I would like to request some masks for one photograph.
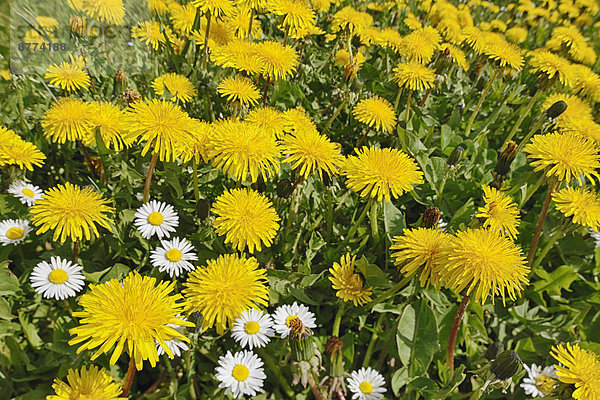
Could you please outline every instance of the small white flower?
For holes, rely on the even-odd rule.
[[[289,321],[295,317],[299,318],[303,325],[307,328],[311,329],[316,328],[314,313],[310,312],[309,308],[301,304],[299,305],[295,302],[291,305],[283,305],[277,308],[273,314],[274,326],[275,331],[283,338],[287,337],[290,332]]]
[[[179,222],[179,218],[173,207],[163,202],[153,200],[144,204],[136,210],[134,224],[144,239],[148,239],[155,234],[160,239],[163,237],[169,237],[172,231],[173,233],[177,227]]]
[[[270,342],[270,337],[274,335],[272,317],[262,311],[254,309],[248,309],[243,311],[239,317],[235,319],[232,329],[232,336],[243,348],[248,347],[251,349],[255,347],[263,347]]]
[[[596,232],[591,229],[590,230],[590,236],[594,239],[595,243],[595,248],[596,248],[600,247],[600,231],[598,232]]]
[[[150,259],[153,266],[158,267],[160,272],[167,271],[171,277],[176,276],[178,277],[184,271],[191,271],[195,268],[189,261],[198,259],[193,247],[185,238],[181,239],[176,237],[171,240],[161,240],[161,246],[152,251]]]
[[[525,377],[520,385],[524,390],[526,395],[529,395],[533,397],[545,397],[551,393],[556,385],[558,379],[555,368],[552,366],[548,366],[542,369],[542,367],[532,363],[531,368],[524,364],[524,367],[528,373],[528,377]]]
[[[255,396],[258,392],[262,392],[262,388],[263,382],[266,376],[262,367],[263,361],[251,351],[244,350],[233,355],[229,350],[226,355],[219,358],[219,365],[216,369],[216,378],[220,381],[219,388],[226,388],[225,395],[232,393],[235,399],[245,396]]]
[[[187,343],[177,338],[172,339],[163,341],[173,355],[176,357],[180,357],[183,351],[189,350],[189,347]],[[158,357],[166,353],[166,352],[162,345],[158,341],[154,341],[157,349]],[[171,324],[167,324],[167,326],[172,328],[179,332],[179,333],[183,334],[183,327],[179,325]],[[182,320],[186,320],[185,318],[181,318]]]
[[[12,183],[8,188],[8,192],[12,194],[20,200],[24,204],[28,206],[33,206],[36,200],[41,199],[43,192],[40,188],[36,186],[26,182],[22,180],[19,180]]]
[[[52,298],[60,300],[75,296],[84,286],[84,275],[81,273],[82,267],[67,260],[59,257],[51,257],[50,265],[46,260],[38,263],[31,274],[30,279],[32,287],[45,298]]]
[[[24,240],[30,230],[29,223],[27,220],[21,219],[17,220],[10,219],[0,222],[0,241],[4,247],[9,244],[16,244]]]
[[[348,388],[353,394],[352,399],[367,400],[377,400],[383,398],[385,391],[386,393],[385,381],[382,375],[369,367],[370,368],[361,368],[360,370],[351,372],[351,377],[347,378]]]

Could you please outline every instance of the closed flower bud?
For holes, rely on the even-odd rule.
[[[342,351],[343,345],[343,341],[336,337],[337,336],[333,336],[328,339],[326,346],[326,350],[330,357],[330,376],[337,377],[344,376],[343,360]]]
[[[547,117],[552,119],[556,118],[562,114],[567,108],[567,104],[563,101],[561,100],[556,102],[546,110],[546,113]]]
[[[498,354],[504,351],[504,347],[503,343],[497,341],[488,346],[488,347],[484,356],[486,359],[490,360],[490,361],[495,359]]]
[[[435,207],[429,207],[424,211],[422,216],[423,226],[426,228],[434,228],[438,222],[440,217],[440,212],[439,208]]]
[[[73,34],[80,36],[84,36],[86,32],[87,28],[87,21],[85,17],[77,16],[73,16],[71,17],[70,18],[70,29]]]
[[[511,164],[515,158],[516,154],[517,144],[513,141],[509,141],[504,149],[500,154],[496,165],[494,171],[496,178],[506,176],[510,170]]]
[[[293,186],[290,180],[286,179],[281,179],[277,184],[276,188],[276,192],[279,197],[286,198],[290,196],[293,190]]]
[[[199,199],[198,203],[197,204],[197,214],[200,219],[204,219],[208,217],[209,212],[210,208],[210,203],[208,199]]]
[[[451,166],[455,166],[461,159],[464,152],[464,148],[461,146],[456,146],[458,147],[454,148],[447,160],[447,165]]]
[[[142,98],[140,93],[137,90],[133,89],[126,89],[123,93],[122,98],[123,96],[123,99],[128,105],[141,101]]]
[[[359,68],[358,64],[356,60],[352,61],[354,62],[349,63],[344,66],[344,78],[348,81],[349,81],[353,80],[356,76],[358,72]]]
[[[506,380],[510,378],[516,374],[521,371],[523,365],[522,361],[516,352],[512,350],[506,350],[497,356],[491,364],[490,370],[498,379],[502,380]]]
[[[127,76],[123,68],[121,67],[122,68],[118,68],[115,74],[115,81],[121,83],[125,83],[127,80]]]

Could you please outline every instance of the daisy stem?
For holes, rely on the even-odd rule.
[[[368,126],[368,127],[363,135],[358,142],[356,146],[356,147],[360,147],[363,143],[371,129],[371,126]]]
[[[382,312],[378,317],[378,318],[373,328],[373,332],[371,338],[369,342],[365,356],[363,360],[362,367],[368,367],[372,355],[377,341],[379,337],[378,333],[381,327],[383,320],[384,315]]]
[[[516,121],[504,142],[504,145],[501,147],[505,147],[508,142],[513,138],[521,124],[530,111],[536,101],[542,93],[542,90],[538,89],[525,108],[521,113],[518,120]]]
[[[419,108],[423,107],[431,92],[431,88],[429,88],[426,92],[422,100],[421,101],[418,106]]]
[[[134,357],[130,357],[130,359],[128,369],[124,381],[122,389],[123,391],[121,396],[123,397],[127,397],[133,381],[136,369],[135,366],[135,361]]]
[[[338,107],[334,112],[334,113],[327,123],[325,127],[322,132],[324,135],[331,126],[335,120],[349,101],[347,97]]]
[[[269,352],[266,351],[265,348],[256,348],[257,352],[264,362],[266,367],[270,370],[273,376],[278,380],[279,386],[283,389],[283,393],[289,398],[295,398],[295,393],[283,375],[280,367],[276,365],[275,361]]]
[[[144,186],[143,201],[144,204],[148,202],[149,200],[149,194],[152,177],[158,158],[158,153],[154,153],[151,160],[148,170]]]
[[[340,306],[339,306],[336,314],[335,317],[332,330],[332,336],[334,336],[339,337],[340,329],[341,322],[345,307],[346,303],[342,302]]]
[[[557,182],[552,182],[554,183],[549,184],[548,192],[540,213],[537,226],[532,240],[528,256],[528,263],[531,267],[539,241],[543,226],[549,207],[552,195],[558,184]]]
[[[363,209],[359,217],[358,218],[351,227],[345,239],[345,241],[347,241],[351,239],[354,235],[364,219],[366,217],[367,213],[371,207],[371,203],[374,201],[370,197],[368,202]]]
[[[77,263],[77,260],[79,252],[79,241],[75,241],[74,243],[73,250],[73,263]]]
[[[197,163],[195,159],[194,157],[192,166],[193,178],[193,183],[194,197],[196,204],[196,213],[198,216],[198,206],[200,198],[199,197],[199,190],[198,185],[199,187],[198,180]]]
[[[410,108],[411,104],[412,94],[413,90],[409,90],[408,95],[406,106],[405,117],[405,127],[407,127],[409,119]]]
[[[203,66],[205,70],[207,69],[208,57],[208,47],[209,35],[211,24],[211,12],[207,11],[206,15],[207,21],[205,37],[204,45],[204,49]]]
[[[470,132],[475,119],[485,99],[491,88],[494,81],[497,77],[500,71],[499,69],[495,69],[495,71],[484,90],[469,120],[466,128],[464,137],[469,137]]]
[[[386,291],[375,299],[370,303],[368,305],[369,309],[373,309],[376,305],[386,300],[391,297],[406,286],[412,278],[412,276],[406,276],[404,279],[397,283],[391,288]]]
[[[459,328],[470,299],[470,295],[465,293],[455,315],[451,328],[449,336],[447,349],[446,354],[446,360],[451,372],[451,377],[453,376],[454,370],[454,352],[456,340]]]

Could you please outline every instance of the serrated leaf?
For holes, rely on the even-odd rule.
[[[448,398],[453,391],[462,383],[466,376],[464,372],[466,366],[461,364],[458,368],[455,369],[453,377],[447,385],[439,390],[430,394],[428,397],[431,400],[440,400]]]
[[[578,275],[569,265],[562,265],[552,272],[548,272],[540,268],[536,269],[534,273],[542,279],[533,284],[535,292],[547,292],[550,294],[561,295],[561,290],[563,289],[570,292],[570,286],[574,281],[578,279]]]
[[[30,322],[25,313],[19,311],[19,321],[21,325],[24,335],[31,345],[33,347],[37,349],[42,346],[43,342],[38,333],[36,326]]]

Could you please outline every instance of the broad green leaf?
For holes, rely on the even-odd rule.
[[[454,374],[452,378],[448,384],[439,390],[430,394],[427,399],[434,400],[440,400],[447,399],[456,388],[462,383],[466,376],[464,372],[465,368],[465,365],[461,365],[455,369]]]
[[[393,374],[391,380],[391,385],[394,395],[398,397],[400,393],[400,391],[410,380],[407,366],[403,366],[396,370]]]
[[[411,304],[406,307],[399,321],[396,338],[399,356],[404,365],[408,365],[412,372],[411,376],[418,376],[424,374],[432,360],[434,355],[438,349],[438,330],[435,315],[425,299],[421,299],[415,305]]]
[[[0,265],[0,295],[4,296],[16,294],[20,289],[20,285],[17,278],[7,267],[10,261],[6,260],[8,261],[3,261]]]
[[[384,226],[390,242],[393,236],[401,235],[403,230],[406,228],[406,224],[404,215],[399,209],[394,206],[392,202],[384,202],[383,209]]]
[[[0,298],[0,319],[9,320],[11,320],[16,317],[11,313],[11,306],[5,298]]]
[[[369,263],[365,256],[363,256],[355,262],[356,267],[365,278],[365,287],[387,287],[391,286],[390,279],[389,281],[388,277],[377,265]]]
[[[41,347],[43,344],[42,340],[39,336],[37,326],[30,322],[27,316],[24,312],[19,312],[19,321],[22,327],[24,335],[31,345],[33,347],[37,349]]]
[[[535,292],[543,292],[545,291],[551,294],[561,295],[561,290],[563,289],[570,292],[570,287],[573,282],[578,279],[578,275],[569,265],[562,265],[550,273],[540,268],[536,268],[535,272],[541,279],[533,284]]]

